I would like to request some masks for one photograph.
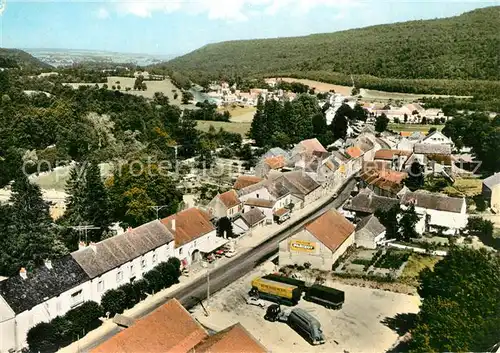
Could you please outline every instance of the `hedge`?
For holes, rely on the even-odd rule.
[[[96,328],[102,323],[99,319],[103,314],[103,310],[101,306],[95,302],[88,301],[76,308],[69,311],[63,316],[59,316],[47,323],[43,322],[38,324],[29,330],[27,336],[27,342],[31,352],[56,352],[59,348],[67,345],[80,337],[83,337],[87,332]]]
[[[176,283],[179,283],[179,277],[181,273],[180,268],[181,262],[176,258],[170,258],[167,262],[163,262],[144,274],[142,279],[136,281],[131,284],[127,283],[115,289],[111,289],[104,293],[101,303],[106,313],[108,313],[112,316],[122,313],[125,310],[132,307],[140,301],[146,298],[148,293],[155,293]]]

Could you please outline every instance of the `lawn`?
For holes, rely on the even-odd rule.
[[[388,129],[390,130],[399,131],[404,131],[413,132],[418,131],[422,132],[427,133],[431,127],[435,127],[438,131],[441,131],[444,127],[446,125],[433,125],[411,124],[407,124],[389,123]]]
[[[211,125],[218,131],[221,127],[226,131],[239,134],[246,138],[246,135],[250,129],[251,123],[239,122],[238,123],[234,122],[207,121],[197,120],[197,129],[201,131],[207,132]]]
[[[409,258],[407,265],[406,265],[400,278],[400,280],[404,283],[415,286],[418,285],[418,278],[419,274],[423,269],[428,268],[432,269],[434,266],[441,258],[436,256],[432,256],[417,254],[413,253]]]
[[[451,196],[462,196],[471,197],[482,193],[482,180],[477,178],[456,178],[455,183],[451,186],[445,187],[443,191],[447,194]]]

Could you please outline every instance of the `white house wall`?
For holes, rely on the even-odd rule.
[[[208,244],[207,246],[213,244],[216,240],[216,230],[214,230],[194,240],[175,249],[175,256],[181,260],[181,261],[185,260],[188,266],[192,264],[193,260],[192,257],[194,252],[199,250],[203,245]]]
[[[263,187],[259,189],[245,195],[240,196],[240,200],[243,202],[251,198],[256,198],[268,200],[275,200],[276,198],[271,195],[267,189],[268,188]]]
[[[0,352],[8,352],[9,349],[15,347],[15,313],[0,295]]]

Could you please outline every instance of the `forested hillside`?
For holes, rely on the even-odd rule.
[[[0,68],[19,68],[36,69],[51,68],[51,66],[37,59],[28,53],[24,51],[18,49],[14,49],[0,48]]]
[[[385,25],[381,25],[326,34],[318,34],[301,37],[254,40],[233,41],[211,44],[159,66],[188,75],[193,80],[198,81],[223,75],[244,76],[286,74],[294,76],[317,78],[319,73],[330,74],[328,80],[342,83],[351,77],[345,75],[354,74],[356,79],[372,87],[377,78],[408,79],[500,80],[499,60],[500,46],[500,38],[498,34],[498,25],[500,21],[500,7],[490,7],[472,11],[459,16],[443,19],[415,21]],[[433,85],[429,82],[424,87]]]

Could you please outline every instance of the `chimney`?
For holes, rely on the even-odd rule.
[[[23,267],[22,267],[19,272],[19,274],[23,279],[27,279],[27,272],[25,268]]]
[[[176,229],[176,220],[174,217],[171,221],[171,225],[172,231],[174,231],[175,233]]]
[[[79,243],[79,250],[85,249],[86,247],[86,246],[85,242],[81,241]]]
[[[127,232],[131,232],[133,228],[129,226],[127,229]]]
[[[94,252],[98,251],[97,250],[96,247],[96,243],[92,242],[91,241],[89,245]]]
[[[50,259],[46,259],[44,262],[46,268],[50,270],[51,268],[52,270],[52,263]]]

